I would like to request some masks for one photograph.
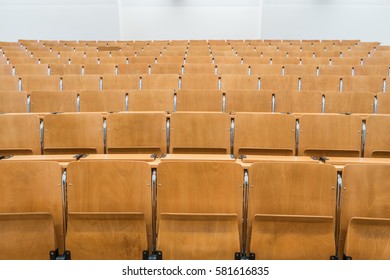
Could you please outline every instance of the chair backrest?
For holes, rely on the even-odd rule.
[[[294,113],[322,113],[322,103],[323,95],[321,91],[277,91],[275,94],[275,112]]]
[[[43,154],[74,154],[85,153],[100,154],[104,153],[103,132],[103,118],[101,114],[97,113],[66,113],[62,114],[53,114],[44,116],[44,139]]]
[[[170,118],[170,153],[207,153],[230,154],[230,129],[231,123],[230,116],[224,113],[204,112],[174,112]]]
[[[26,92],[3,91],[0,91],[0,113],[27,113],[27,96]]]
[[[141,89],[154,90],[164,89],[169,90],[175,90],[179,88],[179,75],[173,74],[157,74],[155,75],[142,75],[141,80]]]
[[[222,112],[222,105],[223,95],[221,91],[217,90],[179,90],[176,95],[176,111],[216,111]]]
[[[27,92],[36,91],[59,91],[60,89],[60,76],[52,75],[48,76],[40,75],[25,75],[21,77],[21,86],[23,91],[29,91]]]
[[[234,128],[234,156],[247,155],[251,155],[255,154],[260,155],[295,155],[295,131],[296,121],[294,116],[285,114],[250,113],[237,113],[235,117]]]
[[[273,92],[264,90],[260,91],[256,90],[226,90],[226,112],[230,113],[235,112],[272,112],[272,96]]]
[[[51,112],[49,113],[58,112],[77,112],[77,93],[74,91],[32,91],[30,94],[30,108],[31,112],[36,113]]]
[[[315,114],[311,115],[302,115],[299,123],[300,127],[299,132],[299,136],[298,155],[315,156],[340,156],[359,157],[361,154],[361,145],[362,123],[361,117],[354,115],[336,115],[330,114],[322,115]]]
[[[259,77],[255,75],[239,75],[229,74],[225,74],[221,76],[221,89],[224,90],[259,90],[260,81],[260,77]]]
[[[40,133],[40,121],[38,115],[20,114],[7,114],[3,115],[0,115],[0,154],[5,155],[27,155],[32,154],[37,155],[41,154]]]
[[[126,92],[122,90],[106,90],[104,91],[82,91],[79,93],[80,101],[80,112],[111,112],[126,111]]]
[[[390,134],[389,136],[390,130],[390,117],[386,115],[369,115],[366,120],[366,139],[364,149],[364,157],[390,157]]]
[[[189,89],[210,90],[215,90],[219,89],[219,77],[213,74],[186,74],[186,69],[185,67],[184,72],[185,74],[181,76],[181,88],[179,89]]]
[[[140,89],[140,76],[138,75],[103,75],[103,90],[127,90],[125,91],[131,90]]]
[[[371,92],[357,91],[347,92],[324,92],[325,101],[324,112],[327,113],[363,113],[370,114],[374,113],[374,100],[375,94]]]
[[[90,74],[92,75],[63,75],[62,78],[63,90],[74,90],[78,91],[87,90],[101,90],[100,85],[101,87],[101,77],[98,75]]]

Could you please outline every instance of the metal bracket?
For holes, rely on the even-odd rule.
[[[12,155],[6,156],[2,155],[0,155],[0,160],[12,158],[14,156]]]
[[[158,158],[157,154],[152,154],[151,153],[150,158],[157,159]]]
[[[239,160],[240,158],[241,160],[246,158],[248,157],[244,154],[242,154],[239,156]]]
[[[89,154],[77,154],[72,157],[75,158],[77,161],[81,159],[82,158],[87,158],[85,157],[89,156]]]
[[[352,260],[352,257],[350,256],[343,255],[343,260]]]
[[[156,260],[162,260],[163,258],[163,256],[162,251],[156,251]]]

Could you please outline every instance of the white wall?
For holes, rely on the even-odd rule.
[[[119,39],[119,25],[117,1],[113,0],[0,0],[0,41],[16,41],[19,39],[59,39],[70,40],[74,39],[95,40],[114,40]]]
[[[123,28],[122,32],[124,38],[129,38],[141,40],[146,39],[242,39],[260,38],[260,11],[259,0],[122,0],[123,5],[122,12]]]
[[[386,0],[263,0],[263,7],[262,24],[261,35],[262,38],[277,39],[359,39],[363,41],[377,41],[390,45],[390,34],[389,30],[390,24],[390,1]]]

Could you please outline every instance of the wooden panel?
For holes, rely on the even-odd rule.
[[[85,90],[100,90],[100,83],[101,77],[98,75],[64,75],[62,76],[63,84],[63,90],[74,90],[78,91]]]
[[[378,93],[377,96],[377,113],[380,114],[390,114],[390,95],[385,93]]]
[[[171,90],[142,90],[132,90],[128,92],[128,111],[156,111],[173,112],[173,106],[174,92]]]
[[[156,90],[161,89],[174,90],[179,88],[179,75],[173,74],[158,74],[154,75],[143,75],[142,78],[142,84],[141,89],[152,89]]]
[[[80,95],[80,112],[111,112],[126,111],[126,103],[125,101],[126,97],[126,93],[123,91],[117,91],[113,90],[109,91],[81,91],[79,97]]]
[[[140,89],[140,76],[138,75],[104,75],[103,78],[103,90],[125,90]]]
[[[21,155],[32,154],[36,155],[41,153],[40,136],[40,121],[38,116],[34,115],[22,114],[16,115],[0,115],[0,154],[5,155]]]
[[[383,76],[367,76],[362,75],[360,76],[344,76],[342,80],[343,81],[342,88],[343,91],[356,91],[354,92],[360,91],[371,92],[375,93],[385,91],[384,88],[384,83],[387,77]]]
[[[0,213],[0,260],[46,260],[50,259],[50,251],[53,251],[57,249],[53,218],[50,213],[38,213],[10,214]]]
[[[143,213],[72,213],[68,215],[68,232],[66,238],[66,244],[67,248],[71,253],[71,258],[75,260],[142,260],[142,252],[147,249],[147,238],[145,218]]]
[[[237,215],[232,214],[230,215],[210,215],[205,214],[201,215],[189,214],[170,214],[162,213],[160,216],[157,249],[162,252],[162,258],[165,260],[208,260],[212,259],[219,260],[230,260],[234,259],[234,254],[240,251],[239,229],[237,222]]]
[[[163,63],[170,64],[175,63],[184,64],[185,60],[184,55],[182,56],[166,56],[164,55],[157,58],[157,60],[158,64]]]
[[[248,75],[249,73],[249,65],[247,64],[218,64],[217,67],[217,74],[220,75],[224,74],[237,75]]]
[[[188,52],[186,59],[185,57],[186,64],[200,64],[207,63],[211,64],[212,62],[212,57],[208,54],[200,56],[198,55],[191,55],[191,52]]]
[[[362,92],[356,91],[358,92],[327,92],[324,94],[325,98],[325,113],[363,113],[370,114],[374,113],[374,94],[370,92],[366,92],[362,91]]]
[[[77,108],[76,103],[77,93],[73,91],[34,91],[30,93],[30,104],[31,102],[30,108],[31,112],[40,112],[38,113],[47,112],[76,112]]]
[[[340,237],[340,251],[342,254],[346,235],[347,227],[352,217],[377,218],[390,218],[390,209],[389,205],[390,197],[390,180],[389,182],[390,165],[386,165],[372,164],[368,165],[358,164],[353,165],[345,165],[343,173],[343,186],[341,196],[341,215],[340,226],[341,230]]]
[[[73,214],[78,214],[73,218],[78,218],[78,221],[74,219],[75,227],[68,229],[68,234],[73,228],[76,232],[78,225],[88,224],[100,231],[93,236],[102,242],[97,244],[89,243],[94,249],[99,244],[102,251],[112,252],[110,248],[111,244],[106,245],[103,240],[111,240],[110,242],[118,241],[116,247],[126,241],[108,235],[105,231],[108,226],[112,229],[112,233],[123,237],[123,227],[128,228],[134,227],[139,232],[141,224],[141,214],[143,215],[146,226],[147,233],[149,237],[148,243],[150,249],[151,241],[151,226],[152,220],[151,213],[152,209],[151,204],[151,169],[148,163],[137,161],[122,161],[105,160],[103,161],[83,161],[73,162],[68,165],[68,217],[72,217]],[[146,250],[143,239],[139,238],[135,246],[139,246],[142,250]],[[103,215],[89,215],[94,213]],[[134,213],[140,213],[135,216]],[[88,258],[94,258],[93,255]],[[85,222],[81,221],[85,218]]]
[[[43,154],[63,154],[92,153],[104,153],[103,140],[103,119],[101,115],[96,113],[76,113],[72,114],[64,114],[48,115],[44,117],[44,143]]]
[[[183,64],[179,63],[165,63],[163,64],[152,64],[151,70],[151,74],[172,74],[181,75],[182,73]]]
[[[13,69],[12,65],[4,64],[4,65],[0,63],[0,74],[1,76],[6,75],[13,75]],[[0,55],[1,57],[1,52]]]
[[[216,66],[210,62],[209,64],[203,63],[194,63],[190,64],[186,63],[184,66],[184,74],[187,75],[214,75],[216,72]],[[205,77],[207,76],[202,76]]]
[[[176,111],[217,111],[222,112],[222,92],[218,90],[179,90],[177,93],[177,104]]]
[[[81,75],[82,71],[82,65],[80,64],[50,64],[49,67],[50,67],[51,75],[65,75],[72,74]]]
[[[298,155],[319,156],[341,156],[358,157],[361,153],[361,139],[362,121],[360,117],[355,115],[316,115],[302,115],[300,119],[299,141],[298,150]]]
[[[19,77],[8,75],[3,75],[5,76],[0,76],[0,91],[19,91]]]
[[[301,79],[301,90],[311,90],[332,91],[340,91],[340,83],[341,77],[337,76],[330,75],[326,76],[327,75],[323,75],[321,76],[302,76]]]
[[[284,66],[284,75],[300,75],[298,76],[305,75],[316,75],[317,71],[317,66],[315,65],[299,65],[287,64],[285,65]]]
[[[50,75],[52,76],[34,75],[26,75],[21,77],[22,85],[22,90],[31,92],[32,91],[56,91],[60,90],[60,76]]]
[[[366,120],[366,139],[364,153],[364,157],[386,157],[386,158],[390,157],[390,117],[386,115],[369,115]]]
[[[278,215],[328,216],[335,217],[336,201],[337,173],[335,167],[328,165],[322,165],[314,163],[274,162],[258,162],[252,164],[249,169],[248,220],[249,227],[248,232],[251,232],[251,228],[255,215],[259,214]]]
[[[298,90],[298,76],[291,75],[287,76],[271,75],[265,75],[260,77],[260,84],[259,88],[262,90],[274,90],[272,91],[279,90]]]
[[[5,92],[0,91],[0,113],[27,113],[27,96],[26,92],[22,92],[4,91]]]
[[[227,90],[226,93],[226,112],[230,113],[235,112],[271,112],[272,108],[272,93],[274,92],[269,91],[247,90]]]
[[[48,65],[46,64],[20,64],[15,66],[15,75],[48,75]]]
[[[145,154],[147,153],[161,155],[167,152],[166,149],[166,119],[165,114],[160,112],[157,113],[149,112],[127,113],[111,114],[107,116],[107,153],[140,153]]]
[[[187,74],[186,69],[185,67],[184,72],[185,73],[181,78],[181,89],[189,89],[210,90],[214,90],[219,89],[218,82],[218,76],[212,74],[206,75],[208,74]]]
[[[352,218],[350,221],[347,232],[344,254],[349,257],[356,260],[390,260],[390,242],[389,238],[390,234],[390,219],[380,219],[358,218]]]
[[[150,65],[146,63],[138,63],[134,64],[119,64],[118,67],[118,75],[127,74],[135,74],[139,75],[148,74]]]
[[[176,112],[171,115],[170,122],[170,153],[205,153],[230,154],[230,116],[224,113],[202,112]]]
[[[301,113],[322,113],[322,98],[323,94],[319,91],[279,91],[275,93],[275,112]]]
[[[352,75],[352,65],[323,65],[319,66],[319,75],[340,75],[340,76],[344,75],[349,76],[347,75]]]
[[[261,75],[259,76],[268,75],[282,75],[282,64],[250,64],[250,71],[251,75]],[[247,63],[245,60],[244,61]]]
[[[256,113],[238,113],[235,117],[234,154],[237,157],[244,154],[261,155],[295,155],[295,117],[291,115]]]
[[[251,75],[252,76],[246,75],[236,75],[232,74],[230,75],[226,74],[221,76],[221,89],[224,90],[259,90],[259,83],[260,77]]]
[[[361,66],[354,66],[354,74],[357,75],[377,75],[384,76],[389,75],[390,67],[386,65],[363,65]]]
[[[16,161],[0,161],[0,197],[2,197],[2,202],[0,205],[0,213],[20,213],[33,213],[37,214],[46,213],[50,213],[54,222],[56,240],[60,253],[64,250],[63,214],[62,203],[62,194],[61,179],[62,173],[60,165],[55,162],[36,162],[24,161],[20,162]],[[27,227],[27,222],[19,222],[22,224]],[[33,232],[33,228],[31,228],[31,232],[25,232],[26,235]],[[48,236],[49,233],[42,232],[43,235]],[[49,259],[49,251],[45,257]],[[28,226],[34,228],[34,223]],[[53,237],[50,232],[50,241]],[[45,224],[47,225],[48,219],[46,218]],[[23,248],[27,250],[31,248]]]
[[[84,67],[84,74],[87,75],[93,74],[104,75],[108,74],[109,75],[115,75],[116,73],[116,68],[115,64],[86,64],[82,67]]]
[[[256,260],[285,260],[289,259],[300,260],[317,260],[321,259],[326,260],[335,254],[334,229],[334,224],[333,217],[280,215],[255,215],[253,222],[251,237],[251,253],[255,253]]]

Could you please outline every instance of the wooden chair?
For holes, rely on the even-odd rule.
[[[384,93],[378,93],[377,96],[377,113],[380,114],[390,114],[390,98],[388,94]]]
[[[303,115],[301,116],[299,124],[300,125],[299,134],[298,155],[303,156],[334,156],[357,157],[361,156],[361,145],[362,121],[360,117],[355,115],[339,115],[331,114],[321,115],[317,114],[309,115]]]
[[[95,74],[100,75],[115,75],[116,73],[116,68],[115,64],[86,64],[84,65],[83,66],[85,75]]]
[[[134,64],[119,64],[118,67],[118,75],[126,74],[127,75],[131,74],[132,75],[136,74],[139,75],[149,74],[149,71],[150,65],[146,63],[138,63]]]
[[[1,91],[0,92],[0,113],[27,113],[28,106],[27,105],[27,96],[26,92]]]
[[[174,104],[174,91],[170,90],[147,90],[132,90],[128,91],[128,111],[156,111],[173,112],[174,107],[173,102]]]
[[[390,151],[389,147],[390,139],[389,135],[390,125],[390,118],[385,115],[369,115],[366,120],[366,138],[364,150],[364,157],[390,157]]]
[[[94,154],[99,153],[104,153],[103,134],[103,118],[101,114],[95,113],[69,113],[65,114],[53,114],[44,116],[44,139],[43,154],[69,154],[90,153]]]
[[[290,113],[322,113],[322,105],[323,93],[320,91],[277,91],[275,94],[275,112]]]
[[[345,242],[344,255],[347,259],[362,260],[390,260],[390,246],[388,238],[390,231],[390,219],[366,218],[362,218],[352,217],[349,223]]]
[[[46,64],[20,64],[15,66],[15,75],[21,76],[22,75],[43,75],[47,76],[48,74],[48,65]]]
[[[230,129],[231,123],[229,115],[224,113],[208,112],[176,112],[171,115],[170,120],[170,145],[169,152],[174,153],[211,154],[209,153],[222,154],[230,154]]]
[[[283,65],[279,64],[250,64],[250,74],[253,75],[257,75],[261,76],[266,75],[282,75],[282,69]]]
[[[51,64],[50,62],[49,66],[51,75],[81,75],[82,73],[82,65],[80,64]]]
[[[79,95],[80,99],[80,112],[111,112],[126,111],[126,95],[125,91],[115,90],[110,91],[106,90],[104,91],[81,91]]]
[[[354,66],[354,73],[356,76],[365,75],[374,75],[385,76],[389,75],[390,71],[390,67],[386,65],[362,65],[360,66]]]
[[[388,176],[390,170],[390,166],[386,164],[380,165],[374,164],[370,165],[358,164],[346,165],[343,170],[343,186],[341,190],[341,206],[340,210],[341,214],[340,223],[340,254],[345,253],[349,257],[360,259],[359,250],[364,250],[364,254],[361,258],[374,259],[389,258],[384,256],[380,251],[388,248],[388,241],[382,239],[385,243],[379,243],[378,237],[375,233],[380,234],[380,232],[387,235],[388,231],[388,226],[384,226],[386,222],[374,221],[371,223],[369,219],[389,219],[390,215],[388,204],[390,197],[390,186]],[[360,234],[368,238],[367,234],[371,231],[369,239],[365,241],[360,239],[358,245],[353,239],[346,243],[347,229],[350,224],[352,232],[358,227],[363,227]],[[353,252],[352,246],[357,246],[358,252]],[[376,239],[376,246],[370,245]],[[379,227],[383,227],[381,231]],[[344,245],[347,250],[344,250]]]
[[[216,65],[217,69],[217,74],[220,75],[226,74],[235,75],[248,75],[249,73],[249,65],[247,64],[218,64]]]
[[[242,75],[226,74],[221,76],[221,90],[259,90],[260,81],[260,77],[259,77],[255,75]]]
[[[176,95],[177,95],[176,100],[176,111],[211,111],[222,112],[223,95],[221,91],[217,90],[179,90]]]
[[[60,165],[55,162],[5,161],[0,161],[0,195],[2,198],[2,202],[0,206],[0,222],[1,226],[0,235],[0,248],[2,249],[0,253],[0,259],[50,259],[50,251],[54,251],[58,248],[59,252],[62,253],[64,249],[64,236],[62,195],[61,178],[62,173]]]
[[[179,75],[173,74],[158,74],[154,75],[142,75],[141,78],[141,89],[152,90],[159,90],[163,89],[170,90],[175,90],[179,88]]]
[[[77,93],[74,91],[32,91],[30,94],[30,111],[33,113],[42,113],[65,112],[77,112]]]
[[[292,90],[298,90],[298,76],[292,75],[285,76],[275,75],[264,75],[259,78],[259,89],[262,90],[273,90],[271,91],[287,90],[291,91]]]
[[[319,75],[334,75],[345,76],[352,75],[352,65],[320,65],[319,68]]]
[[[184,64],[185,60],[184,54],[183,56],[166,56],[164,55],[157,58],[157,63],[160,64],[166,64],[164,63],[171,64]]]
[[[5,64],[1,64],[1,61],[0,64],[0,76],[9,75],[13,75],[13,69],[12,65]],[[1,56],[1,52],[0,54]]]
[[[183,70],[183,74],[186,75],[214,75],[216,72],[216,66],[215,64],[207,63],[186,63],[184,66]]]
[[[152,64],[150,71],[150,74],[172,74],[181,75],[183,71],[183,64],[177,63],[164,63],[162,64]]]
[[[126,91],[131,90],[140,89],[140,76],[138,75],[103,75],[103,90],[124,90]]]
[[[67,190],[68,200],[68,224],[66,240],[66,249],[70,251],[71,259],[84,259],[88,260],[97,259],[143,259],[143,250],[148,250],[148,237],[151,233],[151,170],[149,165],[144,162],[118,161],[86,161],[84,162],[75,162],[68,165],[68,186]]]
[[[342,77],[334,75],[324,75],[320,76],[301,76],[300,78],[301,82],[301,86],[300,90],[308,91],[312,90],[329,91],[340,91],[340,85],[342,78]]]
[[[162,259],[195,259],[199,260],[220,259],[234,259],[235,253],[240,251],[242,218],[243,174],[242,166],[234,162],[192,161],[174,162],[161,162],[158,166],[157,179],[158,183],[157,222],[158,232],[157,249],[162,252]]]
[[[127,113],[109,114],[107,117],[107,153],[129,153],[156,154],[159,156],[166,153],[167,142],[166,137],[166,117],[164,113],[160,112],[131,112]]]
[[[181,76],[180,81],[181,79],[181,85],[180,89],[189,89],[208,90],[218,90],[219,88],[219,77],[213,74],[188,74],[186,73],[186,69],[185,67],[184,72],[185,74]]]
[[[370,114],[374,113],[374,99],[375,95],[371,92],[357,91],[343,91],[342,93],[338,92],[324,92],[325,100],[324,113],[351,113]]]
[[[21,86],[23,91],[31,92],[32,91],[56,91],[60,90],[60,76],[53,75],[49,76],[39,75],[26,75],[21,77]]]
[[[226,90],[226,113],[243,112],[272,112],[272,97],[273,91],[243,90]]]
[[[366,91],[375,93],[380,92],[385,92],[385,88],[384,84],[386,83],[386,76],[378,76],[372,75],[368,76],[364,76],[360,75],[362,76],[344,76],[342,79],[342,91]]]
[[[41,154],[40,133],[40,121],[38,115],[20,114],[5,114],[0,116],[0,155],[37,155]]]
[[[295,155],[295,116],[284,114],[249,113],[237,113],[235,117],[234,128],[234,154],[237,158],[242,155]]]
[[[77,91],[90,90],[101,90],[100,86],[101,80],[102,78],[98,75],[90,74],[92,75],[64,75],[60,78],[62,78],[63,90],[73,90]]]
[[[207,54],[203,56],[193,55],[191,55],[190,51],[185,59],[186,64],[212,64],[212,57],[208,54],[207,56]]]
[[[5,76],[0,76],[0,91],[19,91],[19,77],[8,75],[3,75]]]
[[[307,65],[291,64],[286,64],[282,67],[284,67],[284,75],[296,75],[300,76],[305,75],[316,75],[317,73],[317,66],[308,64]]]
[[[313,163],[288,163],[284,162],[274,163],[263,163],[259,162],[251,165],[248,171],[249,177],[248,208],[248,252],[255,255],[256,259],[329,259],[336,254],[334,231],[335,233],[335,221],[337,174],[336,170],[333,166]]]

